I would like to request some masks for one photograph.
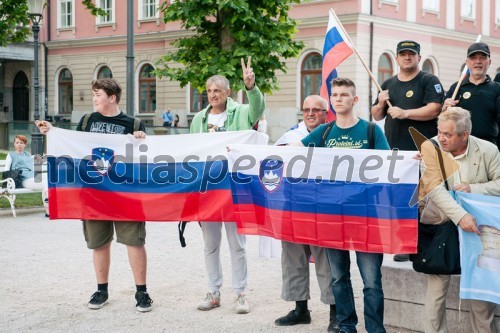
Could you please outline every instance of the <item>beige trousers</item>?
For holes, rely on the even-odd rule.
[[[451,279],[451,275],[428,275],[427,288],[425,300],[425,311],[426,315],[425,324],[425,333],[448,333],[446,318],[446,297]],[[484,301],[474,300],[470,300],[470,316],[472,329],[474,333],[497,333],[493,321],[495,308],[496,304]]]
[[[310,299],[309,264],[309,258],[311,253],[315,261],[315,268],[318,282],[321,292],[320,300],[325,304],[335,304],[332,288],[333,279],[326,253],[326,249],[324,248],[310,245],[298,244],[282,241],[282,279],[283,283],[281,297],[286,301],[300,301]]]

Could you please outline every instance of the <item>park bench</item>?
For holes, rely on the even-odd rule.
[[[6,179],[0,180],[0,195],[0,199],[5,198],[9,201],[11,208],[12,213],[14,217],[16,217],[15,204],[16,196],[19,195],[31,193],[41,193],[43,190],[38,190],[23,188],[16,188],[14,180],[11,177]],[[0,160],[0,170],[4,170],[5,166],[5,160]],[[44,163],[41,168],[42,172],[47,172],[47,165],[48,164]],[[3,187],[3,183],[8,183],[4,189]]]

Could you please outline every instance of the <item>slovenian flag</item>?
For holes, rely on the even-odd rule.
[[[419,162],[413,158],[414,152],[399,151],[352,149],[336,149],[242,145],[230,145],[229,160],[235,215],[239,233],[267,236],[286,241],[340,249],[382,253],[417,253],[417,206],[410,207],[409,203],[418,182]]]
[[[329,96],[331,95],[331,80],[337,77],[337,72],[336,68],[347,58],[353,53],[352,45],[349,42],[349,38],[345,35],[341,24],[337,19],[335,15],[330,11],[329,14],[329,22],[325,38],[323,53],[322,76],[322,82],[320,95],[328,101],[330,110],[328,113],[327,121],[335,120],[335,113],[331,105]]]
[[[245,131],[159,136],[149,136],[144,139],[137,139],[130,135],[116,135],[81,132],[52,128],[47,135],[50,212],[51,219],[73,219],[133,221],[233,221],[232,197],[227,168],[226,147],[231,143],[267,144],[268,136],[251,130]]]

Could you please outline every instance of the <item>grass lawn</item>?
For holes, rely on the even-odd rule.
[[[42,207],[43,205],[42,197],[41,193],[28,193],[26,194],[18,195],[16,196],[15,205],[16,209],[22,208],[37,207]],[[9,201],[5,198],[0,199],[0,209],[6,208],[10,209],[10,205]]]

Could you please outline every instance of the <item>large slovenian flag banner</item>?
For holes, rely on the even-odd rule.
[[[239,233],[267,236],[286,241],[340,249],[382,253],[417,253],[417,207],[410,207],[409,202],[418,184],[419,164],[413,157],[415,152],[377,150],[258,146],[246,145],[230,145],[229,160],[235,214]]]
[[[48,168],[50,208],[50,219],[70,219],[142,221],[234,221],[231,191],[227,169],[226,147],[231,143],[267,144],[267,135],[250,130],[246,131],[162,136],[149,136],[144,139],[137,139],[130,135],[113,135],[81,132],[52,128],[47,135]]]
[[[336,68],[347,58],[353,53],[353,47],[349,42],[349,38],[345,35],[340,22],[339,22],[334,14],[330,10],[329,15],[329,22],[325,38],[323,53],[322,76],[322,83],[320,93],[320,95],[328,101],[331,101],[329,97],[331,94],[331,80],[337,77],[337,72]],[[327,120],[329,122],[336,119],[335,114],[330,102],[328,102],[329,109]]]
[[[476,218],[476,222],[481,235],[479,236],[471,232],[465,232],[459,227],[461,262],[460,298],[482,300],[495,303],[500,305],[500,197],[490,196],[460,192],[455,192],[455,196],[457,201],[465,210]]]

